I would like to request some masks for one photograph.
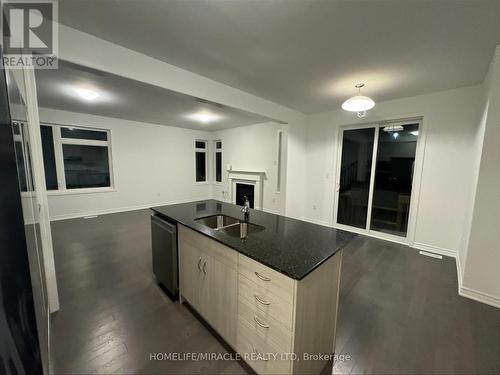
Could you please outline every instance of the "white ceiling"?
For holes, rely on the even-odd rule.
[[[39,105],[44,107],[76,112],[164,125],[211,131],[266,122],[271,120],[265,117],[214,103],[205,102],[190,96],[140,82],[59,60],[59,68],[55,70],[36,70],[37,90]],[[200,111],[220,116],[218,120],[211,123],[204,124],[186,117],[186,116]],[[77,94],[76,88],[90,89],[97,92],[101,95],[93,101],[86,101]]]
[[[360,0],[356,1],[316,0],[188,0],[60,0],[59,16],[62,23],[210,78],[306,113],[311,113],[338,108],[341,102],[354,93],[354,83],[363,82],[367,85],[363,92],[380,101],[438,91],[480,83],[483,79],[495,45],[500,44],[500,0]]]

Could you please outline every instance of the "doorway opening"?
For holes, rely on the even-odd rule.
[[[350,127],[341,130],[339,154],[340,158],[337,169],[337,181],[335,197],[335,224],[340,227],[362,233],[395,239],[400,242],[405,242],[408,234],[410,215],[410,204],[411,200],[418,140],[421,121],[412,121],[366,125],[362,127]]]

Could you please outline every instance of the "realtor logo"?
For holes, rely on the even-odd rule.
[[[4,56],[3,59],[4,66],[14,67],[33,66],[31,67],[46,69],[53,69],[57,68],[57,5],[56,1],[43,0],[35,1],[12,1],[2,1],[2,40]]]

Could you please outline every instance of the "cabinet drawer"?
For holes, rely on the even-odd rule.
[[[271,291],[251,281],[243,275],[239,273],[238,278],[238,289],[239,299],[243,299],[246,303],[252,307],[254,311],[258,311],[260,316],[265,319],[274,318],[279,321],[289,330],[292,330],[293,305],[275,294]]]
[[[291,370],[291,360],[286,356],[290,353],[277,348],[268,342],[263,341],[259,336],[252,332],[251,327],[247,325],[247,323],[242,320],[238,320],[237,350],[245,361],[255,370],[257,374],[289,374]]]
[[[261,287],[270,291],[291,304],[293,303],[294,280],[241,254],[238,254],[239,269],[239,273],[243,275]]]
[[[286,352],[290,352],[292,339],[291,331],[278,320],[273,317],[264,314],[258,309],[250,305],[241,297],[238,301],[238,320],[244,320],[251,328],[251,330],[265,342],[269,342],[279,348]]]

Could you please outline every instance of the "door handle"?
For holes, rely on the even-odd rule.
[[[268,328],[270,327],[269,324],[261,322],[259,318],[255,315],[254,316],[254,321],[260,326],[264,328]]]
[[[202,258],[200,257],[198,261],[198,264],[197,265],[200,272],[201,270],[201,266],[200,266]]]
[[[269,305],[272,304],[268,301],[263,300],[256,294],[255,293],[254,297],[258,302],[264,305]]]
[[[257,356],[260,360],[264,361],[268,361],[270,359],[260,354],[255,347],[251,346],[253,354]]]
[[[271,279],[267,277],[260,274],[260,273],[256,271],[254,272],[257,277],[264,281],[271,281]]]
[[[203,272],[206,276],[207,271],[206,273],[206,260],[203,265]]]

